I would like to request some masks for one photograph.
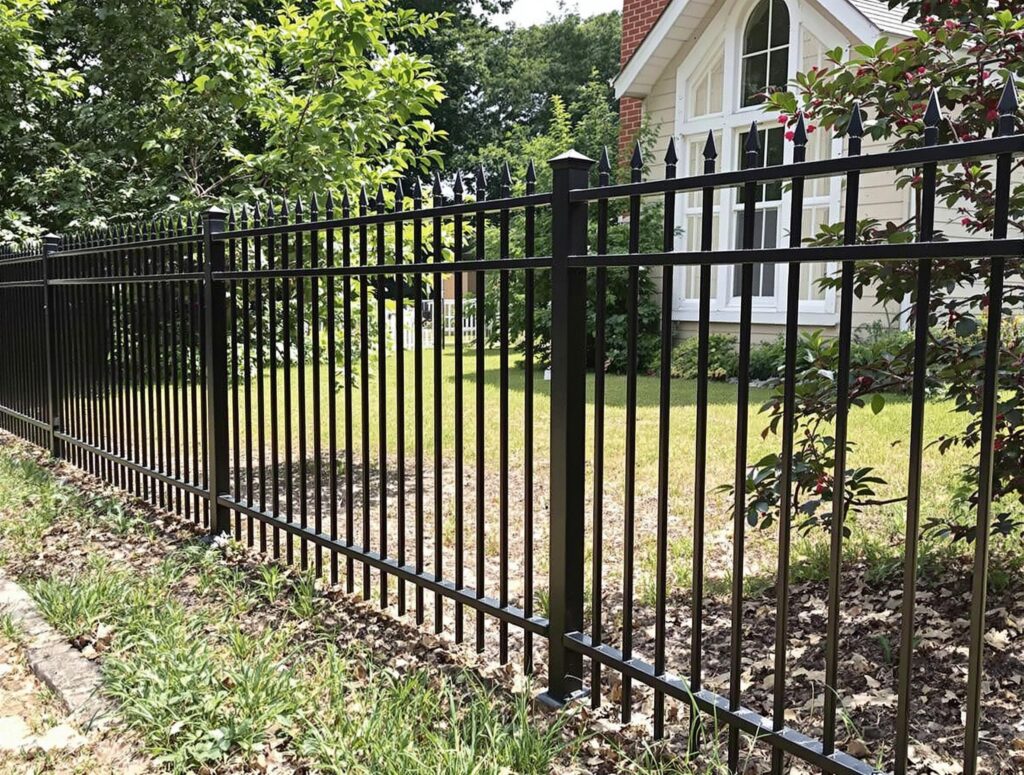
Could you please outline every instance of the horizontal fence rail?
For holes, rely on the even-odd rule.
[[[840,158],[807,161],[803,116],[797,123],[791,163],[764,167],[756,123],[738,171],[719,171],[714,134],[701,155],[702,172],[679,177],[674,142],[666,153],[663,180],[645,180],[638,146],[628,183],[614,183],[607,153],[591,188],[592,161],[573,152],[551,160],[552,192],[537,194],[533,165],[517,186],[507,166],[494,184],[479,169],[470,184],[457,175],[447,196],[439,176],[426,191],[416,179],[351,197],[268,203],[86,235],[54,237],[0,256],[0,426],[139,498],[395,610],[485,652],[495,641],[498,661],[520,660],[526,674],[535,671],[535,636],[547,639],[547,704],[558,706],[588,694],[595,709],[614,693],[623,722],[631,720],[638,691],[652,692],[654,734],[666,736],[668,699],[683,709],[689,750],[698,751],[724,730],[729,771],[740,772],[744,736],[770,751],[772,772],[783,773],[788,755],[828,773],[872,773],[874,766],[840,749],[843,530],[855,272],[857,261],[913,261],[917,272],[905,559],[892,768],[906,773],[915,701],[912,671],[929,311],[932,266],[937,260],[985,261],[989,271],[985,371],[978,376],[983,405],[963,770],[976,772],[982,701],[987,572],[1004,280],[1024,255],[1024,238],[1009,233],[1010,173],[1024,151],[1012,86],[1006,88],[995,138],[940,145],[937,97],[925,119],[923,148],[862,155],[863,125],[855,106]],[[788,724],[793,476],[802,272],[818,261],[838,266],[834,485],[822,659],[822,701],[812,729]],[[750,384],[755,279],[762,265],[786,265],[780,490],[771,701],[763,708],[748,700],[742,681],[751,646],[744,620]],[[739,335],[732,499],[727,675],[719,688],[706,675],[709,400],[712,270],[734,265]],[[683,471],[670,460],[674,284],[685,267],[697,270],[697,367],[693,469]],[[644,522],[637,474],[641,269],[661,270],[654,518]],[[969,160],[994,163],[995,230],[972,240],[940,241],[935,228],[936,168]],[[923,176],[914,242],[865,245],[858,233],[861,176],[871,171],[910,169]],[[841,246],[811,246],[803,240],[807,182],[820,176],[841,180],[844,227]],[[759,185],[778,180],[788,186],[788,246],[764,248],[755,231]],[[624,423],[613,428],[604,367],[612,324],[625,326]],[[637,532],[653,527],[655,550],[652,633],[639,630]],[[714,247],[715,191],[739,189],[742,224],[734,247]],[[692,483],[693,531],[682,537],[671,528],[670,483]],[[692,574],[686,589],[673,589],[668,570],[670,541],[688,539]],[[669,656],[670,604],[688,604],[685,665]],[[697,249],[684,248],[678,221],[684,196],[698,203]],[[624,269],[625,320],[609,320],[610,272]],[[645,244],[640,224],[652,197],[661,208],[659,245]],[[612,249],[611,225],[624,224],[626,245]],[[621,489],[609,488],[609,472],[621,466]],[[608,458],[613,436],[624,452],[622,461]],[[621,542],[609,541],[614,512]]]

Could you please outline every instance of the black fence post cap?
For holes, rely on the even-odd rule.
[[[202,218],[208,220],[225,220],[228,214],[227,211],[217,206],[212,206],[201,213]]]
[[[588,169],[597,162],[573,149],[561,155],[553,158],[548,161],[549,166],[553,169]]]

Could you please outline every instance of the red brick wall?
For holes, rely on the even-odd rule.
[[[624,67],[658,19],[670,0],[624,0],[622,21],[621,65]],[[620,153],[627,157],[631,152],[634,139],[641,123],[642,109],[642,101],[627,97],[620,100]]]

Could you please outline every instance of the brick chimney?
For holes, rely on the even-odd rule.
[[[621,67],[625,66],[671,0],[624,0],[622,18]],[[620,154],[627,159],[632,151],[632,145],[642,122],[642,100],[625,97],[620,100]]]

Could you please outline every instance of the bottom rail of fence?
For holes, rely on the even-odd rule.
[[[566,647],[688,705],[709,716],[713,723],[737,729],[750,735],[759,743],[783,750],[810,764],[835,775],[873,775],[876,771],[870,765],[843,752],[836,752],[830,755],[824,754],[821,742],[788,727],[774,731],[772,720],[747,708],[730,709],[728,698],[706,690],[691,692],[685,680],[668,674],[657,675],[652,665],[638,659],[624,660],[621,651],[604,644],[595,645],[589,636],[579,632],[566,634],[564,641]]]
[[[217,503],[246,516],[250,516],[272,527],[306,540],[328,551],[337,553],[435,593],[529,632],[547,637],[549,632],[549,620],[536,616],[527,616],[522,609],[510,605],[502,606],[498,600],[488,597],[477,597],[474,589],[470,587],[457,588],[451,581],[436,578],[433,574],[417,572],[415,566],[398,562],[372,551],[367,551],[356,545],[348,545],[312,528],[286,521],[272,514],[264,512],[229,496],[220,496]]]

